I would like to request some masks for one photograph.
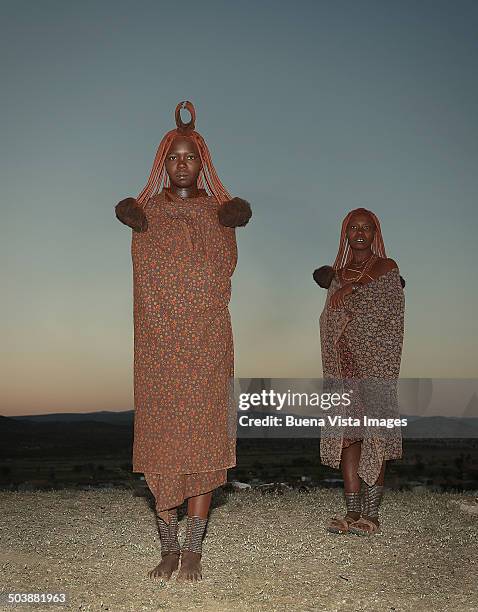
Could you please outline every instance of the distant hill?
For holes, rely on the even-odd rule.
[[[32,415],[8,417],[17,421],[42,423],[55,422],[72,422],[89,421],[102,422],[114,424],[131,424],[134,419],[134,410],[127,411],[102,411],[83,413],[58,413],[39,415]]]
[[[40,415],[32,417],[8,417],[0,416],[0,459],[11,458],[39,458],[118,454],[119,453],[131,454],[133,431],[132,417],[126,418],[123,413],[109,413],[113,415],[122,415],[114,423],[114,416],[111,421],[90,418],[99,413],[75,414],[77,418],[69,420],[62,420],[63,415],[59,415],[59,419],[55,420],[55,415]],[[47,419],[38,421],[38,416],[48,417]]]
[[[11,458],[29,458],[33,459],[96,455],[129,455],[132,449],[134,410],[117,412],[106,411],[83,413],[64,413],[10,417],[0,416],[0,459]],[[421,417],[407,416],[409,425],[401,430],[403,438],[412,440],[429,439],[478,439],[478,418]],[[299,442],[301,438],[317,438],[320,434],[320,428],[303,427],[301,431],[269,428],[238,428],[238,435],[244,442],[248,438],[255,439],[260,448],[264,450],[267,439],[271,442],[279,437],[293,437]],[[265,416],[258,414],[250,413],[250,416]]]
[[[403,437],[410,438],[425,439],[438,438],[442,439],[447,438],[461,439],[468,438],[478,438],[478,418],[453,418],[436,416],[434,417],[424,417],[416,419],[410,422],[406,428],[402,428]]]
[[[0,432],[16,432],[23,431],[27,425],[28,428],[29,422],[21,423],[17,418],[13,417],[7,417],[0,415]]]

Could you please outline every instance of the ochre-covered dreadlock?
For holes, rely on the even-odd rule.
[[[204,139],[195,129],[196,114],[193,104],[189,101],[183,101],[178,104],[175,111],[175,117],[177,128],[166,133],[158,147],[151,172],[147,183],[136,199],[140,206],[144,206],[150,198],[160,192],[163,187],[169,187],[169,179],[165,166],[165,160],[170,147],[175,137],[179,136],[191,139],[197,146],[202,164],[202,168],[197,183],[199,189],[206,189],[210,195],[214,196],[220,205],[230,200],[231,196],[221,182],[214,167],[209,150]],[[184,123],[180,113],[185,108],[192,117],[188,123]]]
[[[343,268],[352,260],[352,252],[348,243],[347,236],[347,231],[348,225],[352,217],[356,214],[365,214],[370,217],[375,227],[375,233],[371,248],[372,252],[379,257],[386,258],[385,248],[381,231],[380,223],[376,215],[372,212],[364,208],[358,208],[349,212],[342,223],[341,233],[338,253],[333,266],[334,271],[335,270]]]

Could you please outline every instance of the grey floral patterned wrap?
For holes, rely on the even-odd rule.
[[[322,464],[339,469],[343,448],[357,440],[362,440],[362,449],[358,475],[369,485],[374,484],[378,478],[383,460],[400,458],[402,454],[402,440],[399,426],[383,426],[385,422],[389,424],[398,417],[397,385],[400,368],[404,328],[404,308],[405,300],[398,269],[393,269],[377,279],[361,286],[345,299],[346,309],[332,309],[328,307],[331,295],[340,287],[340,283],[334,278],[328,291],[326,303],[320,318],[320,330],[323,372],[325,390],[331,393],[349,393],[350,404],[337,406],[328,411],[326,417],[326,426],[322,429],[320,449]],[[370,426],[364,423],[364,416],[369,423],[371,419],[378,419],[382,426]],[[361,424],[337,426],[338,419],[343,423],[352,419]]]

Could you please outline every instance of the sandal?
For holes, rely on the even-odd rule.
[[[373,535],[381,532],[380,526],[373,522],[362,517],[356,521],[352,522],[349,526],[348,531],[354,535],[367,536]]]
[[[331,533],[340,534],[348,533],[349,529],[349,526],[355,522],[355,519],[351,518],[346,515],[345,517],[341,518],[337,517],[333,517],[330,521],[329,525],[327,527],[327,531]]]

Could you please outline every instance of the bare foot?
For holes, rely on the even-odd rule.
[[[200,554],[185,550],[182,552],[181,559],[181,567],[177,577],[177,581],[188,581],[195,582],[202,579],[201,554]]]
[[[163,556],[161,562],[154,568],[147,573],[150,578],[159,578],[163,580],[168,581],[171,577],[172,573],[178,569],[179,565],[179,553],[170,553]]]

